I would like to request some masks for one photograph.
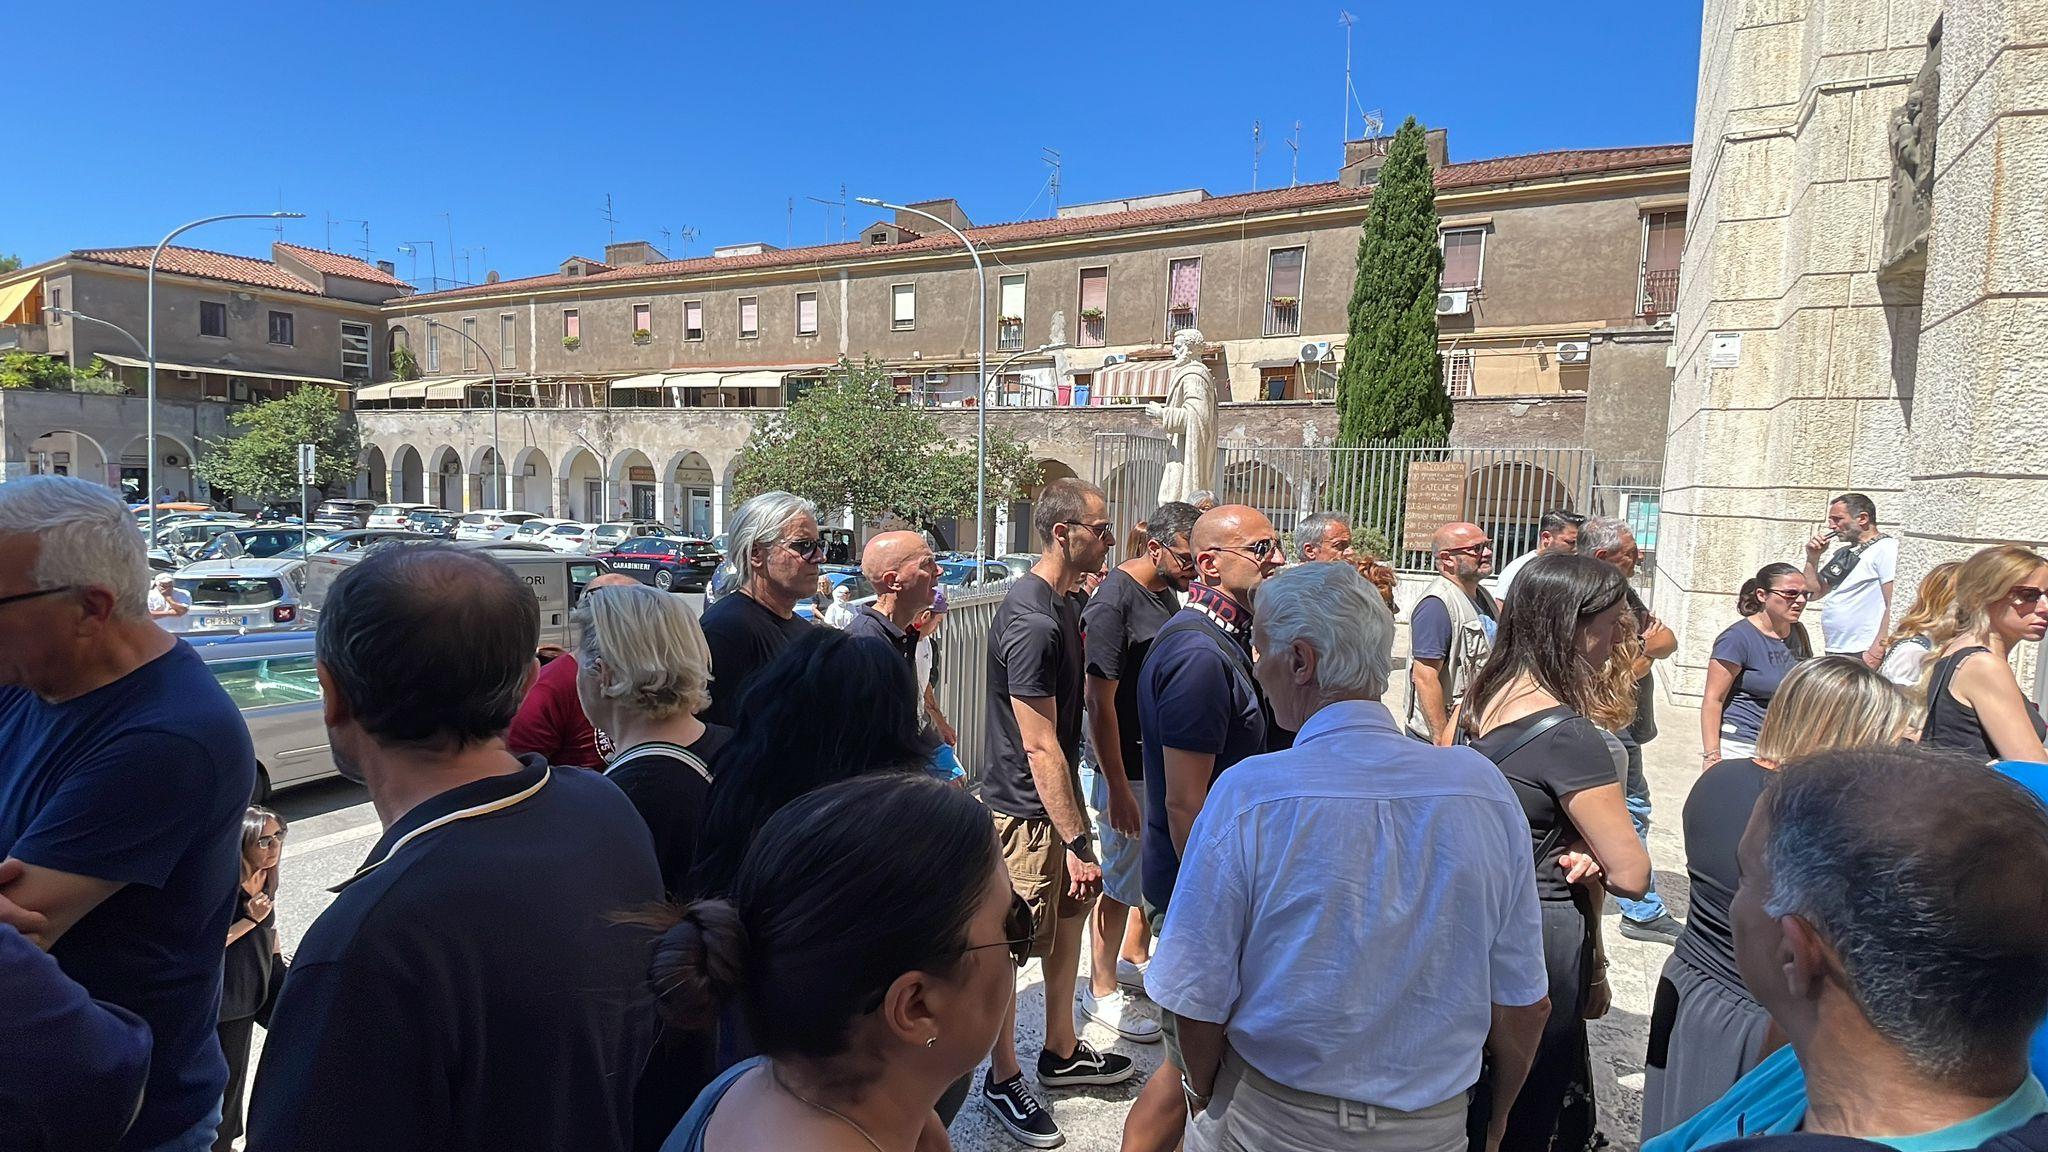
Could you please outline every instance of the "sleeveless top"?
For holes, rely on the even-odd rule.
[[[1962,663],[1974,654],[1990,652],[1984,646],[1970,646],[1936,661],[1927,693],[1928,709],[1921,736],[1922,745],[1984,754],[1989,759],[2001,759],[2000,754],[1985,730],[1976,710],[1956,699],[1949,691],[1953,676]],[[2022,697],[2028,719],[2037,737],[2048,738],[2048,727],[2035,704]]]
[[[661,1152],[704,1152],[704,1135],[712,1115],[723,1096],[741,1076],[766,1062],[766,1057],[756,1057],[736,1064],[707,1086],[661,1146]]]

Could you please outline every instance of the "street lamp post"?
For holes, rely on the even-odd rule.
[[[870,197],[858,197],[857,203],[922,217],[939,225],[961,242],[972,259],[977,275],[978,346],[977,351],[977,502],[975,518],[977,573],[981,562],[987,559],[987,544],[984,525],[986,505],[986,406],[983,402],[988,381],[986,325],[987,306],[985,272],[979,251],[959,228],[932,213]]]
[[[600,507],[596,516],[592,517],[592,523],[601,523],[610,507],[610,455],[600,450],[586,437],[579,431],[572,430],[572,435],[596,456],[600,463]]]
[[[154,541],[157,527],[156,472],[156,423],[157,385],[155,296],[158,265],[163,250],[181,233],[207,224],[236,219],[302,219],[304,213],[277,211],[279,212],[216,215],[189,222],[171,231],[153,250],[146,274],[146,339],[145,358],[147,366],[146,403],[146,439],[149,447],[145,478],[150,538]]]
[[[499,495],[499,509],[509,508],[509,477],[500,446],[498,404],[499,378],[494,361],[487,349],[473,337],[460,329],[452,327],[432,318],[426,318],[427,327],[447,330],[467,341],[482,354],[490,371],[492,383],[491,413],[492,419],[493,465],[498,474],[499,482],[493,486]]]
[[[983,393],[978,399],[978,405],[985,405],[988,401],[987,388],[992,386],[995,381],[1000,378],[1008,367],[1017,360],[1028,355],[1040,355],[1065,349],[1069,346],[1063,341],[1047,342],[1033,349],[1017,351],[997,366],[990,376]]]
[[[45,310],[58,315],[69,317],[75,320],[108,328],[125,338],[136,350],[138,354],[146,357],[147,351],[144,343],[126,329],[109,321],[82,313],[72,309],[49,306]]]

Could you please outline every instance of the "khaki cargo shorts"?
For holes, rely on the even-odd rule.
[[[1016,817],[997,812],[991,812],[1001,851],[1012,881],[1013,889],[1029,906],[1033,920],[1033,935],[1029,955],[1041,958],[1048,956],[1053,948],[1056,920],[1086,914],[1094,901],[1077,900],[1068,895],[1069,883],[1065,865],[1066,849],[1058,839],[1049,819]]]

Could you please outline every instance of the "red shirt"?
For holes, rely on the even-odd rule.
[[[578,665],[573,656],[565,653],[543,666],[513,720],[507,735],[507,745],[514,754],[534,753],[543,756],[552,765],[602,769],[611,750],[610,740],[595,731],[582,710],[576,687]]]

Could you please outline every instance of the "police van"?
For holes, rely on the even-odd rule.
[[[568,616],[587,584],[610,569],[601,559],[558,553],[542,545],[501,541],[467,543],[458,541],[454,547],[472,548],[506,563],[533,591],[540,604],[540,650],[545,651],[566,649],[570,642]],[[346,568],[376,548],[415,546],[411,541],[389,541],[369,550],[343,553],[320,553],[308,559],[302,614],[310,621],[315,621],[331,584]]]

